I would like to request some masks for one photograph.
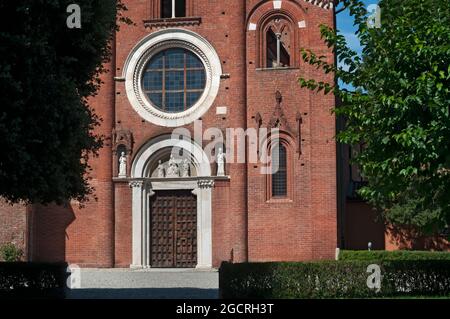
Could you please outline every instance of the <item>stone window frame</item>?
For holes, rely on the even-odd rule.
[[[178,127],[190,124],[204,115],[212,106],[219,92],[222,73],[222,66],[221,61],[214,47],[204,38],[195,32],[178,28],[169,28],[152,33],[147,36],[135,46],[126,61],[123,71],[127,96],[130,103],[134,110],[145,120],[153,124],[164,127]],[[142,77],[146,66],[149,60],[156,54],[168,48],[183,48],[189,50],[197,55],[205,66],[206,74],[206,85],[205,90],[201,97],[191,108],[179,113],[167,113],[160,110],[156,107],[152,105],[145,95],[142,85]]]

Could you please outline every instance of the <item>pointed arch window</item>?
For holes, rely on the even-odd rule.
[[[290,135],[284,132],[281,132],[269,142],[267,156],[269,157],[270,167],[270,172],[266,178],[266,200],[270,202],[292,202],[293,198],[293,188],[294,178],[293,174],[294,170],[294,161],[292,145],[296,145]]]
[[[288,193],[287,174],[287,150],[285,146],[279,143],[276,143],[272,150],[272,173],[271,192],[272,192],[271,196],[275,198],[282,198],[287,197]]]

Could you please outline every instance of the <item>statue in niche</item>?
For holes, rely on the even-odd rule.
[[[181,176],[182,177],[190,177],[190,165],[188,159],[185,159],[182,165]]]
[[[119,178],[126,178],[127,176],[127,159],[124,151],[123,153],[122,151],[121,156],[119,159]]]
[[[175,178],[180,177],[180,170],[177,163],[176,162],[174,157],[173,154],[172,154],[170,158],[169,165],[166,178],[167,177],[170,178]]]
[[[222,148],[219,148],[219,151],[217,155],[217,176],[225,176],[225,155]]]
[[[160,178],[165,178],[165,170],[164,165],[163,165],[161,160],[159,160],[159,164],[157,168],[157,177]]]

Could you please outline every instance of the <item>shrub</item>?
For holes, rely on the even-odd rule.
[[[68,266],[66,263],[52,264],[24,263],[0,263],[0,299],[5,298],[31,298],[35,299],[48,298],[64,298],[67,279],[69,274],[66,271]]]
[[[391,251],[393,252],[385,251],[354,251],[342,250],[339,255],[339,260],[348,261],[353,260],[370,261],[377,260],[375,261],[394,260],[450,260],[450,252],[441,252],[419,251]]]
[[[23,256],[23,251],[12,243],[8,243],[0,247],[0,260],[2,260],[5,262],[16,262],[20,261]]]
[[[226,299],[235,299],[239,298],[250,299],[256,298],[269,299],[333,298],[377,298],[403,296],[450,296],[450,261],[446,260],[430,261],[419,260],[417,261],[384,261],[379,264],[381,271],[381,288],[378,292],[369,288],[367,282],[370,273],[367,273],[367,267],[373,263],[365,261],[318,262],[314,263],[290,263],[222,264],[220,271],[220,288],[221,296]]]

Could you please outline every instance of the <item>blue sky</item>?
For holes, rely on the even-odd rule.
[[[353,25],[353,20],[350,16],[348,10],[342,12],[337,15],[337,27],[340,32],[345,36],[350,47],[356,51],[361,53],[361,49],[358,38],[355,34],[356,29]],[[368,6],[371,4],[377,4],[379,0],[362,0]]]
[[[361,54],[362,49],[360,45],[359,39],[357,37],[355,33],[357,28],[353,25],[354,21],[352,17],[349,14],[348,10],[342,12],[337,15],[337,28],[340,32],[340,33],[344,35],[347,41],[347,43],[350,47],[352,49],[357,53]],[[380,1],[376,0],[363,0],[367,7],[372,4],[376,4]],[[341,88],[345,88],[349,90],[354,90],[353,86],[349,85],[345,85],[340,82]],[[341,65],[343,63],[338,63]],[[338,9],[340,8],[338,5]]]

